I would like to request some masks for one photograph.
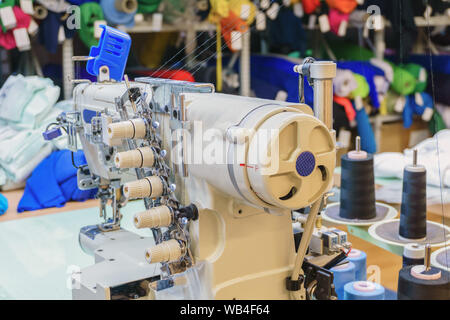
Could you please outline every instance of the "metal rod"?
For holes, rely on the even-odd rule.
[[[309,67],[309,77],[313,79],[314,99],[314,114],[318,119],[322,121],[329,130],[333,130],[333,79],[336,75],[336,64],[331,61],[314,61]]]
[[[314,230],[315,222],[320,210],[321,204],[323,198],[321,197],[313,204],[307,218],[306,222],[304,226],[304,230],[303,235],[298,248],[294,266],[293,271],[290,279],[295,281],[299,279],[299,276],[304,274],[302,267],[306,252],[311,240],[312,234]],[[291,291],[291,295],[298,300],[300,292]]]
[[[314,115],[325,124],[328,129],[332,130],[333,116],[332,112],[333,100],[333,87],[331,79],[314,79]]]
[[[72,99],[73,84],[71,80],[74,79],[74,67],[72,58],[74,55],[73,43],[73,39],[65,39],[62,45],[62,52],[63,74],[63,85],[64,99]]]
[[[431,246],[430,244],[426,244],[425,249],[425,257],[424,261],[426,269],[426,271],[429,271],[431,268],[431,260],[430,262],[431,256]]]
[[[251,91],[250,66],[250,45],[251,41],[250,34],[250,29],[242,34],[242,46],[240,60],[240,94],[243,96],[250,96]]]
[[[356,151],[359,152],[361,151],[361,140],[360,136],[357,136],[356,139]]]
[[[419,150],[415,149],[413,151],[413,166],[416,166],[417,165],[417,161],[418,151]]]

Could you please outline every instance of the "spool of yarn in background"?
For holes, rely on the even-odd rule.
[[[364,107],[359,110],[357,110],[355,119],[357,126],[358,135],[362,137],[362,143],[361,148],[366,151],[370,153],[375,153],[377,149],[375,137],[368,115]]]
[[[362,76],[356,73],[353,73],[355,79],[357,84],[356,88],[350,93],[350,98],[352,98],[352,99],[356,97],[366,98],[369,94],[370,90],[369,85],[366,79]]]
[[[397,296],[399,300],[450,300],[450,276],[449,272],[432,266],[428,271],[424,270],[426,266],[420,265],[415,266],[408,266],[401,269],[399,273],[398,288]]]
[[[398,93],[405,96],[413,93],[415,89],[417,80],[411,73],[403,68],[391,64],[393,68],[393,74],[394,72],[393,80],[390,86]]]
[[[89,48],[98,44],[98,39],[96,39],[94,35],[95,21],[102,20],[104,19],[103,14],[102,8],[98,3],[94,2],[88,2],[80,5],[80,10],[81,14],[80,23],[81,29],[80,27],[79,34],[80,38],[85,45]]]
[[[11,7],[16,20],[16,29],[23,28],[27,29],[30,25],[31,20],[30,16],[24,13],[18,6]],[[0,46],[8,50],[13,49],[17,47],[17,42],[15,39],[13,28],[3,33],[0,32]]]
[[[117,25],[123,25],[127,27],[134,27],[134,16],[137,10],[138,5],[136,0],[101,0],[100,2],[103,12],[103,14],[108,24]]]
[[[33,17],[39,20],[42,20],[46,18],[48,14],[48,11],[44,6],[40,5],[34,5],[34,12]]]
[[[426,69],[421,66],[417,64],[411,63],[408,64],[404,66],[405,70],[409,72],[411,74],[416,78],[416,85],[414,91],[415,92],[424,92],[427,86],[427,77],[428,77]]]
[[[358,84],[353,74],[350,70],[342,69],[337,69],[336,72],[336,76],[333,80],[333,82],[334,94],[340,97],[345,97],[349,96],[352,91],[356,90]]]
[[[138,8],[137,12],[140,13],[151,13],[156,12],[161,2],[161,0],[138,0]]]
[[[417,164],[417,150],[414,150],[413,157],[413,164],[405,167],[404,170],[403,182],[402,201],[400,215],[399,236],[405,239],[411,239],[418,240],[423,239],[427,236],[426,209],[426,171],[425,167]]]
[[[375,193],[373,157],[371,154],[367,154],[366,158],[362,157],[352,159],[350,154],[344,154],[341,158],[341,182],[340,205],[340,209],[339,216],[348,219],[365,219],[367,220],[376,217]]]
[[[332,268],[329,270],[332,271],[334,276],[334,281],[333,281],[335,288],[336,293],[338,297],[340,300],[344,299],[344,285],[350,282],[355,281],[355,265],[351,262],[349,262]]]
[[[404,246],[402,265],[403,267],[417,265],[423,265],[424,263],[424,252],[425,248],[424,245],[422,245],[415,243],[410,243]]]
[[[48,11],[46,18],[40,22],[38,35],[40,43],[44,45],[47,50],[51,53],[56,53],[60,42],[65,39],[69,39],[73,37],[76,31],[75,29],[69,29],[67,24],[65,22],[64,18],[67,17],[66,13],[56,13],[52,11]]]
[[[63,0],[56,1],[42,0],[36,0],[34,1],[35,5],[39,5],[43,7],[49,11],[52,11],[56,13],[66,13],[68,8],[70,7],[70,3],[67,2]],[[31,14],[34,15],[34,12]],[[19,2],[21,1],[16,1]]]
[[[201,21],[202,21],[206,20],[209,14],[211,9],[211,5],[209,1],[207,0],[197,0],[196,3],[196,12],[197,16],[199,16]],[[142,1],[144,0],[140,0]]]
[[[355,265],[355,280],[360,281],[365,281],[367,277],[367,268],[366,266],[367,256],[365,252],[352,248],[348,255],[347,256],[347,260],[351,262]]]
[[[13,29],[17,28],[17,20],[13,11],[15,6],[15,1],[13,0],[4,0],[0,2],[0,9],[2,9],[2,15],[0,20],[0,24],[3,35],[4,34],[9,30],[13,30]],[[15,41],[14,40],[14,46],[12,47],[16,47]],[[2,46],[6,48],[8,46],[2,45]]]
[[[344,300],[384,300],[385,296],[385,291],[384,287],[379,284],[367,281],[353,281],[345,284],[344,289]]]
[[[370,92],[370,88],[368,83],[365,77],[354,72],[354,76],[357,83],[357,88],[350,93],[349,98],[354,99],[354,105],[356,112],[356,121],[357,125],[358,135],[362,137],[362,149],[368,152],[372,153],[376,153],[376,142],[372,127],[370,123],[368,115],[365,109],[363,99],[367,98]]]

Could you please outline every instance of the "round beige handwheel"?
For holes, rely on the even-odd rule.
[[[316,118],[310,115],[293,112],[283,112],[273,116],[263,123],[250,143],[247,169],[251,185],[259,197],[263,200],[274,205],[292,209],[296,209],[307,206],[318,199],[330,186],[335,163],[335,145],[326,127]]]

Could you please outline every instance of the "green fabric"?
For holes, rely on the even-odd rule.
[[[140,13],[151,13],[155,12],[158,8],[160,4],[161,0],[138,0],[138,8],[137,12]]]
[[[85,45],[89,48],[98,45],[98,40],[94,36],[94,25],[95,21],[100,20],[104,20],[103,12],[101,6],[96,2],[88,2],[81,5],[80,8],[81,18],[80,16],[81,27],[79,33],[80,38]]]
[[[332,51],[338,60],[350,60],[365,61],[369,60],[374,57],[374,53],[370,50],[351,43],[342,43],[342,41],[337,42],[330,42],[330,47]]]
[[[289,52],[288,57],[295,58],[300,58],[300,52],[298,51],[294,51],[290,53]]]
[[[1,2],[0,3],[0,8],[9,7],[7,6],[13,7],[15,4],[15,0],[5,0]],[[2,32],[5,33],[8,31],[4,26],[2,21],[0,19],[0,24]]]
[[[353,73],[353,74],[358,85],[356,89],[355,90],[351,92],[350,97],[351,98],[353,99],[354,97],[358,96],[362,98],[366,98],[369,94],[369,86],[364,76],[358,75],[360,74]]]
[[[429,122],[429,129],[432,135],[434,135],[439,131],[445,129],[446,129],[446,125],[440,113],[435,109],[432,117],[430,121]]]
[[[415,77],[416,81],[416,85],[414,91],[415,92],[424,92],[427,86],[427,73],[426,69],[421,66],[417,64],[411,63],[408,64],[404,66],[405,70],[412,74]],[[424,81],[420,81],[419,77],[421,72],[424,72],[425,76],[425,80]]]
[[[413,93],[415,89],[417,81],[415,76],[409,72],[403,67],[397,66],[391,63],[393,70],[394,75],[393,80],[391,84],[391,88],[401,95],[409,95]]]
[[[1,8],[9,6],[14,6],[15,4],[15,0],[2,0],[4,1],[0,2],[0,8]]]
[[[184,0],[165,0],[164,3],[163,12],[162,12],[164,19],[164,21],[170,24],[185,21],[185,17],[184,13],[188,7],[189,4]],[[142,0],[137,0],[140,1]]]

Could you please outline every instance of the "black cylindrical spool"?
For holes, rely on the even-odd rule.
[[[406,257],[404,254],[403,256],[402,265],[403,267],[410,266],[419,265],[423,265],[424,263],[424,258],[414,258]]]
[[[403,180],[403,184],[402,201],[400,214],[399,235],[404,238],[409,239],[420,239],[426,237],[426,171],[422,166],[416,171],[414,166],[410,168],[406,167],[404,171]]]
[[[374,175],[373,158],[372,154],[368,154],[366,159],[350,159],[346,153],[341,158],[341,182],[340,205],[340,210],[339,214],[342,218],[367,220],[376,217],[375,192]]]
[[[450,275],[447,271],[440,269],[441,273],[441,277],[436,280],[428,280],[418,279],[411,275],[411,268],[414,266],[409,266],[401,269],[399,273],[398,288],[397,296],[398,300],[450,300]],[[436,272],[437,268],[431,266],[431,272]]]

